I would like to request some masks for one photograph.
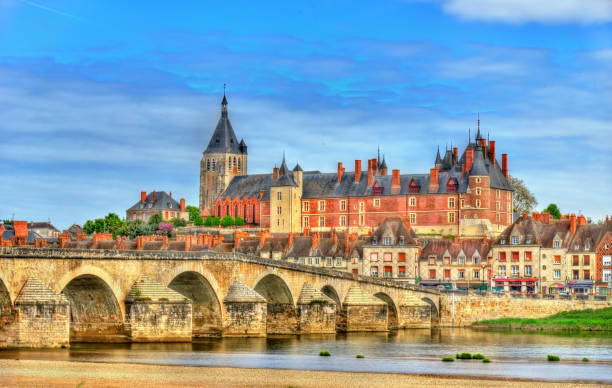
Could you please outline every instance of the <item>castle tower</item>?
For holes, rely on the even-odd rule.
[[[200,166],[200,189],[199,204],[200,210],[207,208],[211,208],[215,200],[225,189],[233,178],[235,176],[247,174],[247,164],[248,160],[247,147],[244,140],[238,141],[230,122],[227,109],[227,99],[224,93],[221,105],[221,116],[205,151],[204,151]]]

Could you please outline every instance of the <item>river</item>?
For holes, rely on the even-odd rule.
[[[560,381],[612,383],[612,337],[611,333],[559,334],[478,331],[470,329],[435,329],[431,330],[404,330],[388,333],[373,333],[295,336],[260,338],[222,338],[198,339],[192,343],[172,344],[107,344],[73,343],[70,349],[26,350],[0,350],[0,358],[20,359],[159,364],[191,366],[218,366],[315,370],[383,372],[420,374],[482,376]],[[453,362],[440,362],[441,357],[459,352],[482,353],[491,359],[492,363],[486,364],[479,360],[457,360]],[[547,353],[561,357],[561,362],[546,362]],[[320,350],[330,351],[331,357],[318,356]],[[591,360],[587,364],[581,361],[584,356]],[[363,354],[365,358],[357,359],[355,354]]]

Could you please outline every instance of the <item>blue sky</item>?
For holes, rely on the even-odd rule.
[[[338,160],[351,167],[354,159],[372,158],[379,144],[391,169],[398,168],[405,173],[427,172],[433,162],[437,146],[464,145],[480,111],[482,129],[497,141],[497,152],[510,154],[510,173],[524,180],[539,200],[539,209],[554,201],[565,212],[581,212],[596,220],[611,212],[612,167],[612,2],[605,0],[539,0],[450,0],[266,2],[193,2],[0,0],[0,181],[2,185],[0,219],[52,220],[60,229],[113,211],[124,217],[126,209],[139,199],[140,190],[166,190],[197,205],[199,160],[218,118],[223,85],[227,82],[230,114],[237,137],[243,137],[249,146],[249,172],[269,172],[285,151],[291,165],[298,161],[304,168],[334,171]]]

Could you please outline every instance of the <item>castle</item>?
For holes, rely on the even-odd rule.
[[[271,233],[323,232],[332,230],[345,230],[361,234],[368,233],[388,217],[399,216],[419,234],[448,235],[467,237],[496,236],[513,222],[513,190],[508,182],[508,155],[502,153],[501,164],[497,161],[495,141],[486,139],[482,136],[479,123],[474,141],[470,140],[460,157],[458,147],[447,150],[442,158],[439,149],[429,174],[400,174],[400,169],[393,169],[390,176],[385,158],[376,157],[368,160],[366,169],[362,169],[362,160],[354,160],[354,171],[347,171],[340,161],[336,172],[304,171],[298,163],[292,170],[287,166],[284,155],[279,167],[274,167],[271,173],[248,175],[247,170],[248,163],[247,146],[242,139],[239,143],[228,118],[227,97],[223,95],[221,116],[202,158],[200,166],[200,210],[221,217],[228,215],[242,217],[247,224],[269,229]]]

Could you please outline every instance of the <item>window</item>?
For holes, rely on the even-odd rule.
[[[323,216],[319,217],[319,227],[324,227],[325,225],[325,217],[321,217]]]
[[[378,253],[376,252],[372,252],[370,255],[370,260],[371,262],[375,262],[378,261]]]
[[[378,245],[376,244],[378,243],[377,236],[373,236],[372,240],[372,244],[374,245]]]
[[[392,238],[390,237],[385,237],[383,240],[383,245],[392,245]]]
[[[480,177],[476,177],[476,183],[481,183],[481,178]]]
[[[611,265],[612,257],[611,255],[604,255],[602,259],[603,266],[609,266]]]
[[[444,279],[446,280],[450,280],[450,269],[444,269]]]
[[[533,275],[532,274],[532,267],[529,265],[528,265],[524,267],[526,277],[527,276]]]
[[[519,274],[519,266],[514,265],[514,266],[511,267],[513,277],[514,276],[518,276]]]
[[[476,207],[479,208],[481,207],[481,202],[478,198],[476,201]]]
[[[277,219],[277,226],[280,226],[280,219]],[[283,222],[284,224],[284,221]]]
[[[365,207],[364,202],[359,202],[359,212],[363,212],[365,211]]]
[[[583,265],[587,266],[590,265],[590,256],[588,255],[584,255],[583,258]]]
[[[279,190],[279,192],[277,192],[277,200],[280,200],[278,201],[282,200],[282,194]]]
[[[555,255],[554,258],[554,264],[561,264],[561,256],[559,255]]]
[[[448,218],[448,222],[450,223],[454,223],[455,221],[455,212],[448,212],[447,216]]]
[[[461,256],[458,259],[459,264],[465,264],[465,257]]]
[[[356,275],[358,274],[358,270],[359,269],[355,268],[353,270],[352,268],[352,273]]]
[[[404,245],[404,237],[403,235],[399,237],[399,243],[397,244],[401,245]]]
[[[476,195],[481,195],[481,188],[476,188],[475,191]]]
[[[527,238],[525,242],[525,244],[531,244],[531,239],[529,238]]]
[[[212,162],[212,171],[215,171],[216,169],[216,161],[213,157]]]
[[[359,218],[359,225],[364,225],[365,223],[365,217],[364,215],[360,215]]]
[[[340,226],[346,226],[346,216],[340,216]]]
[[[587,250],[591,249],[590,248],[590,243],[586,242],[588,243],[585,243],[584,249]]]
[[[210,159],[207,159],[206,164],[207,168],[206,166],[207,171],[210,171],[211,169]]]
[[[498,271],[499,271],[499,275],[503,277],[504,275],[505,277],[506,267],[504,266],[499,266]]]
[[[307,212],[309,211],[309,203],[308,201],[304,201],[302,204],[302,211]]]
[[[581,265],[579,263],[579,256],[577,255],[573,255],[572,260],[572,264],[573,266],[577,266]]]
[[[502,261],[506,261],[506,252],[500,252],[499,255],[499,260]]]
[[[340,210],[346,210],[346,200],[341,200],[340,203]]]
[[[336,260],[336,264],[337,266],[341,266],[342,264],[342,258],[340,257],[339,256]]]
[[[410,197],[409,200],[409,206],[413,207],[416,206],[416,197]]]
[[[554,242],[554,246],[555,248],[559,248],[560,246],[560,242],[559,240],[555,240]]]
[[[514,251],[510,254],[512,255],[511,258],[512,256],[512,261],[519,261],[519,253],[518,251]]]
[[[465,201],[466,200],[462,199],[460,201],[460,207],[463,208],[465,207]]]
[[[312,265],[312,259],[310,256],[308,259],[308,264],[311,265]]]
[[[238,171],[241,171],[241,160],[239,157],[238,162]]]
[[[443,257],[443,263],[446,265],[450,265],[451,258],[447,256],[445,257]]]
[[[450,208],[454,208],[455,206],[455,198],[451,197],[452,198],[448,198],[448,207]]]
[[[309,218],[308,216],[304,216],[303,219],[303,226],[305,227],[309,227]]]
[[[384,261],[387,262],[391,262],[392,260],[392,253],[388,252],[385,252],[383,256],[384,257]]]
[[[587,280],[590,279],[590,270],[584,270],[583,273],[583,279]]]
[[[579,270],[573,270],[572,273],[572,280],[579,280]]]
[[[554,270],[554,278],[556,279],[560,279],[561,275],[560,273],[562,272],[559,270]]]
[[[604,269],[602,274],[603,276],[603,282],[608,283],[612,275],[612,270],[608,269]]]
[[[372,268],[371,266],[371,276],[376,277],[378,276],[378,268],[377,266],[373,266]]]
[[[505,239],[501,239],[500,242],[501,245],[505,245],[506,244],[506,240]]]
[[[401,262],[405,262],[406,260],[406,256],[405,252],[399,252],[398,255],[398,261]]]
[[[430,269],[429,272],[429,279],[436,279],[436,270],[434,269]]]
[[[380,207],[380,199],[377,198],[373,200],[373,206],[376,207]]]
[[[498,188],[496,191],[496,198],[500,198],[501,194],[500,190]]]
[[[406,271],[405,266],[399,266],[398,269],[398,277],[402,277],[400,278],[406,277]]]
[[[277,207],[277,215],[281,215],[282,213],[282,207]]]
[[[385,266],[384,269],[384,277],[392,277],[392,266]]]
[[[531,261],[532,259],[532,252],[530,251],[526,251],[524,254],[525,261]]]
[[[463,270],[459,270],[458,273],[458,278],[461,279],[465,279],[465,271]]]
[[[325,202],[326,201],[322,200],[318,202],[318,210],[321,211],[325,211]]]
[[[480,271],[478,270],[474,270],[473,273],[473,278],[475,279],[479,279],[480,277]]]
[[[435,265],[436,263],[436,257],[434,256],[430,256],[429,259],[429,265]]]
[[[416,224],[416,213],[410,213],[409,218],[410,216],[410,224],[412,225]]]
[[[500,209],[500,202],[498,201],[496,201],[496,210],[499,211]]]
[[[332,258],[327,258],[327,265],[330,266],[332,265]]]

